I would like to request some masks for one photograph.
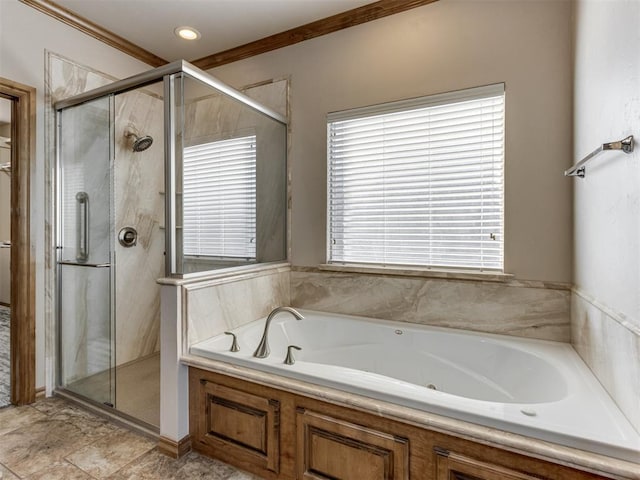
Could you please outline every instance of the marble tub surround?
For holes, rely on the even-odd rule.
[[[158,453],[154,440],[130,431],[58,398],[38,400],[33,406],[0,408],[0,478],[7,480],[25,479],[32,480],[92,480],[97,479],[124,480],[133,478],[143,480],[184,480],[196,478],[206,480],[260,480],[255,477],[223,463],[194,453],[189,454],[179,460],[175,460]]]
[[[184,352],[188,351],[190,345],[264,317],[275,307],[290,304],[290,266],[280,264],[279,266],[258,268],[254,271],[240,272],[235,275],[225,275],[205,281],[184,285],[182,289],[183,303],[183,316],[186,320],[183,325]]]
[[[576,288],[572,293],[572,345],[602,384],[636,430],[640,432],[640,328],[619,313],[613,311],[600,303],[592,297]]]
[[[570,314],[570,290],[566,286],[556,285],[548,289],[540,282],[527,283],[521,281],[489,282],[357,273],[334,272],[294,267],[291,272],[291,306],[313,310],[355,315],[483,332],[565,342],[569,342],[571,337]]]

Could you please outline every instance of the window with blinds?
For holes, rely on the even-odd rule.
[[[185,255],[224,258],[235,258],[256,259],[256,137],[253,135],[186,147],[183,154],[183,247]]]
[[[497,270],[503,270],[504,83],[329,114],[328,121],[328,263],[355,263],[383,265],[402,265]]]

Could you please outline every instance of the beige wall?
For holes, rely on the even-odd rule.
[[[588,165],[584,179],[574,178],[574,214],[575,230],[574,277],[575,289],[572,300],[572,343],[635,427],[640,431],[640,149],[630,154],[606,151]],[[613,1],[577,0],[574,12],[575,76],[574,99],[574,160],[578,160],[602,143],[618,140],[630,134],[640,139],[640,5],[637,1]]]
[[[561,175],[571,162],[571,120],[570,3],[566,1],[472,1],[442,0],[442,1],[215,69],[210,72],[231,85],[240,86],[265,79],[291,75],[292,260],[294,265],[310,266],[325,262],[326,188],[326,113],[333,111],[498,82],[506,82],[506,144],[505,269],[520,279],[569,282],[571,278],[571,182]]]

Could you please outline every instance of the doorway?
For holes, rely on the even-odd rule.
[[[8,172],[0,173],[9,177],[10,195],[9,257],[10,271],[10,291],[8,295],[10,308],[9,323],[9,365],[10,401],[17,406],[35,402],[35,271],[30,232],[30,183],[35,154],[35,128],[36,92],[34,88],[0,77],[0,99],[9,102],[10,120],[9,135],[5,136],[10,139],[9,162],[3,161]],[[7,239],[0,238],[6,245]]]
[[[12,100],[0,97],[0,408],[11,404],[10,381],[10,329],[11,307],[10,302],[11,280],[10,258],[11,252],[10,230],[11,224],[11,130]]]

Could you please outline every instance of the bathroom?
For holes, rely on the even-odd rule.
[[[290,253],[291,271],[260,277],[238,297],[229,285],[212,292],[187,285],[179,295],[176,286],[161,285],[163,299],[177,304],[185,299],[211,318],[221,319],[219,325],[209,325],[202,335],[214,335],[243,321],[266,317],[271,307],[287,303],[296,307],[412,322],[418,317],[433,325],[572,342],[633,424],[638,428],[637,251],[637,172],[633,155],[608,163],[604,156],[595,161],[591,178],[565,178],[561,172],[602,143],[637,132],[637,57],[636,46],[637,7],[622,2],[604,7],[602,2],[440,2],[210,70],[211,74],[237,88],[273,79],[290,81]],[[504,272],[514,276],[506,282],[457,281],[427,277],[400,277],[329,270],[325,267],[326,171],[326,114],[356,107],[497,83],[506,83],[506,99]],[[51,354],[55,342],[49,302],[47,246],[46,209],[36,212],[33,223],[37,268],[36,291],[37,387],[55,386]],[[65,45],[52,34],[46,49],[119,79],[149,68],[95,43],[98,55]],[[23,72],[22,62],[9,56],[1,75],[43,88],[42,49],[35,40],[25,47],[25,57],[39,68]],[[160,434],[178,443],[186,435],[183,411],[167,412]],[[180,386],[169,404],[184,403],[187,389],[184,365],[161,367]],[[34,185],[45,185],[44,157],[49,145],[41,132],[38,145],[40,162],[34,172]],[[4,7],[36,25],[48,22],[21,4]],[[243,302],[244,316],[237,318],[234,303],[215,301],[217,295]],[[45,205],[46,193],[34,188],[34,204]],[[193,316],[188,334],[198,333],[200,318]],[[45,130],[44,107],[41,102],[39,132]],[[80,33],[65,33],[80,42]]]

